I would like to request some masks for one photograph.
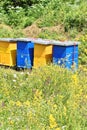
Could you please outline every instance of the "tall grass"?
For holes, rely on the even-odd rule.
[[[11,69],[8,69],[0,68],[0,108],[1,106],[0,113],[0,129],[3,130],[7,129],[12,130],[29,130],[27,129],[34,130],[86,130],[87,128],[87,77],[87,68],[84,68],[80,67],[80,69],[76,72],[75,73],[61,68],[57,66],[49,65],[51,66],[46,66],[42,68],[35,69],[34,68],[30,74],[29,71],[23,71],[17,72]]]

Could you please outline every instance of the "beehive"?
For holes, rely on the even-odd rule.
[[[56,42],[56,40],[53,44],[53,56],[52,54],[53,59],[53,63],[56,64],[57,64],[66,68],[70,69],[74,66],[75,69],[79,68],[78,67],[78,44],[80,43],[68,41],[66,42]]]
[[[34,47],[34,67],[38,67],[43,66],[52,62],[52,45],[48,45],[40,44],[36,43]]]
[[[0,64],[2,65],[11,66],[15,66],[16,64],[16,42],[15,42],[8,40],[5,39],[3,40],[0,39]]]
[[[34,43],[30,41],[27,40],[29,39],[19,39],[17,42],[17,67],[26,68],[32,68],[33,64],[34,49]]]

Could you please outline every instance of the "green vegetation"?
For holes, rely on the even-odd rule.
[[[58,66],[54,66],[50,65],[51,66],[46,66],[42,68],[36,69],[32,69],[34,70],[30,73],[27,71],[22,72],[17,72],[13,70],[8,69],[0,68],[0,108],[1,106],[0,113],[0,129],[3,130],[7,129],[12,130],[29,130],[27,129],[34,130],[86,130],[87,128],[87,97],[87,68],[80,67],[80,71],[79,69],[78,72],[74,73],[69,71],[65,69],[59,68]]]
[[[80,37],[80,39],[79,39],[81,43],[81,45],[79,47],[79,63],[83,65],[86,65],[87,67],[87,35]]]
[[[0,38],[7,37],[8,38],[9,37],[10,38],[15,37],[13,38],[20,37],[24,37],[24,35],[22,31],[22,29],[18,29],[18,31],[16,27],[16,29],[12,29],[11,27],[1,24],[0,27]]]
[[[32,1],[24,0],[20,0],[19,2],[11,0],[8,0],[8,3],[6,0],[2,0],[0,6],[1,10],[0,17],[0,22],[4,22],[4,23],[9,25],[13,27],[17,26],[21,28],[25,27],[32,24],[34,22],[38,20],[37,24],[38,24],[39,27],[54,26],[59,24],[63,24],[65,31],[65,32],[72,28],[76,28],[78,32],[79,31],[84,31],[84,30],[87,26],[87,20],[86,22],[87,14],[87,1],[83,0],[65,0],[45,0],[30,0]]]

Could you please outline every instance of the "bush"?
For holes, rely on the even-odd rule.
[[[83,31],[85,27],[86,29],[87,27],[87,2],[85,1],[80,1],[79,3],[73,2],[65,2],[58,0],[54,0],[56,1],[51,0],[47,5],[43,13],[43,17],[42,15],[38,23],[39,27],[54,26],[59,24],[63,24],[65,28],[65,32],[69,31],[70,29],[75,28],[79,31]]]
[[[10,27],[14,27],[17,28],[15,27],[23,28],[26,22],[26,18],[24,9],[20,7],[15,7],[17,8],[11,7],[10,7],[7,14],[6,14],[8,19],[7,20],[5,23],[8,25],[12,26]]]
[[[12,37],[13,35],[13,31],[12,30],[7,28],[3,26],[3,28],[1,25],[0,30],[0,38],[8,37]]]
[[[80,39],[79,39],[81,43],[79,47],[79,60],[80,64],[85,65],[87,65],[87,35],[82,36]]]
[[[74,27],[77,28],[78,31],[82,31],[84,30],[82,29],[87,27],[87,19],[86,21],[87,13],[87,2],[84,3],[83,1],[80,5],[72,5],[69,7],[69,11],[65,13],[64,23],[65,27],[65,31],[68,31],[69,29]]]
[[[18,28],[14,29],[10,28],[9,26],[3,25],[1,26],[0,27],[0,38],[13,38],[14,36],[14,38],[18,37],[16,38],[20,37],[24,37],[24,35],[21,29],[16,29]]]

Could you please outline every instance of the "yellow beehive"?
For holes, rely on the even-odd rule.
[[[39,44],[35,44],[34,49],[34,67],[38,67],[43,66],[47,64],[51,63],[52,59],[52,45],[47,45]]]
[[[14,66],[16,65],[16,47],[17,49],[16,44],[15,42],[12,42],[0,41],[0,63],[1,65]]]

